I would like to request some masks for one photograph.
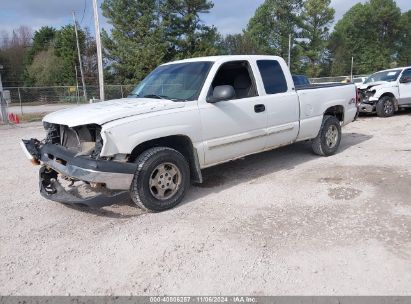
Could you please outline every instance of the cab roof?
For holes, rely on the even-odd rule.
[[[163,64],[164,65],[175,64],[179,63],[200,62],[214,62],[232,60],[265,60],[269,59],[274,60],[283,60],[282,58],[278,56],[262,55],[222,55],[218,56],[212,56],[200,57],[192,58],[181,60],[170,62]]]
[[[374,73],[385,72],[394,71],[407,69],[411,69],[411,66],[407,66],[409,67],[400,67],[387,69],[374,72],[373,75]]]

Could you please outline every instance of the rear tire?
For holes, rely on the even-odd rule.
[[[392,98],[388,96],[383,96],[385,97],[380,98],[376,105],[376,110],[377,116],[382,117],[390,117],[394,115],[395,111],[395,106],[394,102]]]
[[[165,147],[155,147],[145,151],[136,159],[137,167],[131,187],[130,191],[133,202],[142,209],[154,212],[161,212],[173,208],[181,202],[190,183],[190,175],[189,164],[183,155],[179,152],[173,149]]]
[[[317,137],[312,140],[312,148],[314,153],[321,156],[330,156],[336,153],[339,147],[341,139],[341,134],[342,136],[340,122],[336,117],[327,115],[328,116],[324,116],[321,128]]]

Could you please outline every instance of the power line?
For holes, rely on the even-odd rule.
[[[87,0],[84,1],[84,6],[83,13],[80,23],[81,25],[83,21],[83,19],[84,19],[87,6]]]

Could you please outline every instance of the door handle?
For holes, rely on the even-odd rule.
[[[254,110],[256,113],[260,113],[265,111],[265,105],[263,104],[258,104],[254,106]]]

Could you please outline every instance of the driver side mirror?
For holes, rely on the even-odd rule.
[[[399,82],[404,84],[407,83],[411,83],[411,77],[407,76],[404,76],[403,78],[402,76]]]
[[[222,86],[217,86],[214,88],[212,97],[211,97],[206,101],[210,103],[215,103],[221,101],[233,99],[235,96],[235,91],[233,87],[229,85],[220,85]]]

